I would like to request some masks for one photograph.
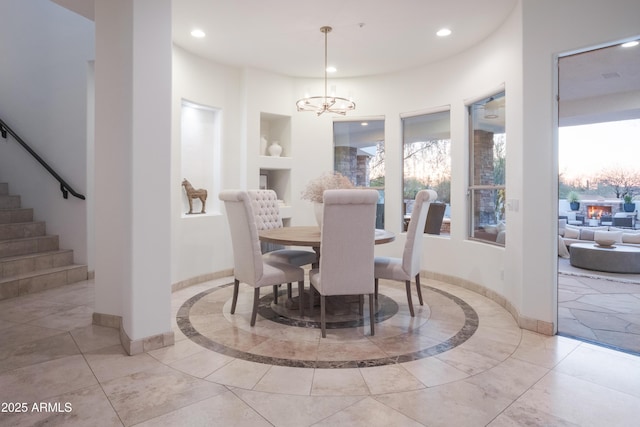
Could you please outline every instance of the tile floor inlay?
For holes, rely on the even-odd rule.
[[[241,285],[236,312],[231,316],[232,283],[201,292],[187,300],[178,310],[176,317],[178,328],[192,341],[203,347],[231,357],[254,362],[280,366],[315,368],[353,368],[397,364],[434,356],[457,347],[469,339],[477,330],[479,324],[477,312],[462,299],[445,291],[425,285],[421,286],[425,305],[420,307],[414,295],[415,317],[410,317],[403,283],[381,281],[375,320],[375,336],[369,336],[368,305],[365,298],[364,316],[359,316],[357,306],[348,313],[327,316],[327,339],[320,338],[319,308],[315,307],[313,311],[305,310],[305,318],[300,318],[297,309],[290,311],[285,308],[286,292],[279,294],[279,304],[274,306],[272,292],[267,292],[260,300],[258,320],[253,328],[249,324],[254,289]],[[348,355],[342,354],[340,350],[347,341],[357,350]],[[448,326],[443,334],[443,322]]]

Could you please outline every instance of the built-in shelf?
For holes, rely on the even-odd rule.
[[[280,207],[280,211],[282,218],[287,220],[292,217],[291,196],[291,172],[293,164],[291,137],[291,117],[282,115],[262,112],[260,115],[260,146],[258,150],[258,159],[259,174],[266,178],[267,188],[273,190],[277,193],[278,199],[283,201],[284,205]],[[272,156],[268,155],[268,146],[276,140],[282,148],[282,152],[281,156]],[[264,179],[260,179],[261,185]]]
[[[291,169],[294,160],[290,157],[259,156],[259,164],[261,169],[268,169],[272,170],[285,169]]]

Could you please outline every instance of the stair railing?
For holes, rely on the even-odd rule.
[[[21,138],[3,121],[0,118],[0,134],[2,138],[7,139],[7,133],[11,135],[17,142],[41,164],[60,184],[60,189],[64,199],[68,199],[68,193],[70,193],[74,196],[85,201],[85,196],[77,192],[62,178]]]

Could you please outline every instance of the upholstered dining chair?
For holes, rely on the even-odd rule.
[[[250,326],[255,326],[261,286],[273,286],[274,297],[277,293],[277,286],[284,283],[298,282],[298,290],[301,295],[304,287],[304,270],[300,267],[285,263],[270,260],[263,257],[260,246],[252,205],[247,192],[239,190],[224,190],[219,195],[219,199],[224,202],[231,233],[233,250],[234,266],[234,285],[231,314],[235,313],[240,282],[245,283],[254,288],[254,297]],[[300,303],[300,314],[303,315],[303,305]]]
[[[323,195],[324,205],[321,238],[319,268],[310,271],[309,278],[312,285],[320,295],[321,325],[322,338],[326,337],[326,296],[335,295],[369,295],[370,331],[374,336],[374,289],[373,285],[376,206],[378,195],[376,190],[347,189],[339,190],[326,190]]]
[[[252,204],[256,225],[258,231],[273,229],[283,227],[283,225],[276,193],[274,190],[248,190],[248,194]],[[265,242],[261,242],[261,246],[262,252],[268,260],[287,263],[300,267],[317,262],[317,254],[313,251],[293,249],[288,249],[281,245]],[[292,298],[291,286],[290,282],[287,287],[288,298]],[[277,292],[274,296],[275,302],[277,305]]]
[[[420,305],[424,305],[420,285],[420,281],[419,277],[423,235],[425,228],[425,224],[430,202],[437,200],[437,193],[432,190],[420,190],[416,196],[414,206],[408,226],[405,245],[402,258],[384,257],[375,257],[375,265],[374,269],[375,283],[375,294],[377,297],[378,291],[378,283],[379,279],[387,279],[405,282],[407,298],[411,316],[415,316],[411,293],[411,280],[415,278],[418,297]]]

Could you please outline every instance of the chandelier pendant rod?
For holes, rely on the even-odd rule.
[[[319,116],[326,112],[344,115],[347,111],[355,110],[355,103],[350,99],[335,96],[335,94],[329,97],[328,92],[328,33],[332,31],[332,27],[328,26],[324,26],[319,29],[324,35],[325,50],[324,51],[324,92],[323,96],[307,96],[297,101],[296,106],[298,111],[305,111],[314,112]]]
[[[324,42],[325,46],[324,53],[324,99],[323,103],[324,105],[323,111],[318,114],[321,114],[328,109],[328,105],[327,91],[328,87],[328,70],[327,72],[328,64],[328,33],[333,29],[329,26],[325,26],[320,29],[324,34]]]

